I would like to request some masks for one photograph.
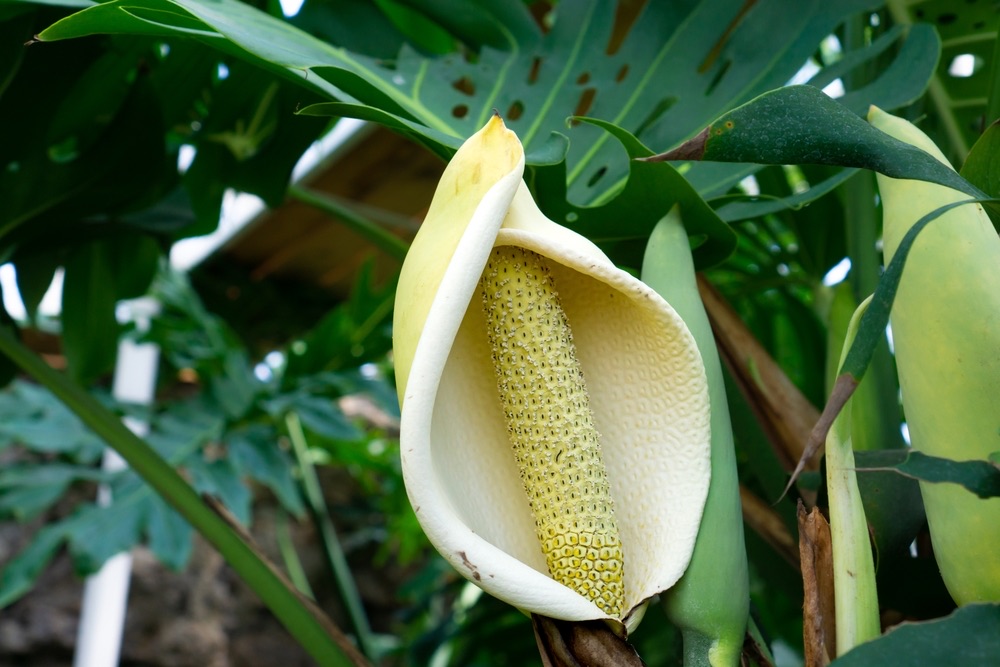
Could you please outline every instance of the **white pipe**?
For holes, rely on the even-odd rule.
[[[86,580],[84,591],[73,667],[115,667],[119,660],[131,568],[131,554],[123,553],[110,558],[99,571]],[[152,404],[155,386],[159,353],[158,347],[151,344],[138,345],[126,338],[120,341],[114,379],[113,394],[120,402],[144,405]],[[366,123],[342,118],[333,129],[300,159],[293,176],[295,180],[301,179],[305,173],[329,164],[360,141],[374,128]],[[217,249],[253,219],[256,214],[243,212],[234,215],[224,212],[217,231],[211,235],[179,242],[172,249],[170,259],[173,270],[188,271]],[[153,298],[146,297],[119,304],[118,317],[120,322],[134,321],[139,331],[148,330],[150,320],[158,311],[158,303]],[[106,449],[102,463],[103,469],[111,471],[123,469],[127,465],[115,451]],[[149,424],[125,416],[122,421],[141,438],[148,433]],[[102,484],[98,492],[98,503],[105,506],[111,502],[111,490]],[[11,280],[0,270],[0,280]],[[16,287],[2,292],[16,292]],[[232,225],[229,218],[236,218]]]
[[[132,560],[130,552],[122,552],[109,559],[98,572],[88,578],[85,583],[73,667],[114,667],[118,665],[126,610]],[[140,405],[151,405],[154,396],[159,356],[159,347],[149,343],[138,344],[131,337],[123,337],[119,343],[112,393],[119,402]],[[134,321],[139,332],[148,330],[151,317],[157,312],[158,304],[154,299],[146,297],[120,304],[118,314],[119,321]],[[126,462],[113,449],[105,449],[102,466],[105,471],[117,471],[126,468]],[[127,416],[122,419],[129,429],[142,438],[150,431],[148,422]],[[98,492],[98,505],[107,506],[111,501],[111,489],[106,485],[100,485]]]

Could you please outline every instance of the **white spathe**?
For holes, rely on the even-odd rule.
[[[516,136],[496,117],[461,147],[442,176],[428,214],[404,264],[396,297],[394,352],[401,405],[401,451],[404,480],[417,517],[432,543],[458,571],[493,595],[521,609],[566,621],[609,618],[595,603],[549,576],[502,414],[478,283],[493,246],[518,245],[546,258],[572,331],[599,433],[623,549],[625,598],[623,622],[630,631],[639,620],[644,601],[673,585],[688,567],[710,482],[709,402],[704,369],[695,343],[680,317],[658,294],[613,264],[591,241],[543,217],[523,182],[524,153]]]

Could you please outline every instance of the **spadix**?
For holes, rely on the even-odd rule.
[[[517,137],[496,117],[461,147],[443,174],[426,218],[403,267],[396,299],[394,353],[402,408],[401,447],[404,478],[416,515],[432,543],[457,570],[493,595],[521,609],[562,620],[612,619],[633,628],[645,601],[676,583],[690,560],[709,484],[709,406],[705,374],[697,348],[682,320],[653,290],[615,266],[587,239],[543,217],[522,181],[523,151]]]

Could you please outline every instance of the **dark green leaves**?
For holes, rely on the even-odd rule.
[[[119,331],[115,313],[116,296],[114,290],[108,289],[114,282],[105,244],[96,242],[79,249],[67,262],[62,300],[63,348],[75,378],[84,383],[89,383],[111,369],[115,360]]]
[[[960,163],[983,129],[1000,115],[1000,71],[998,67],[997,32],[1000,22],[995,6],[978,2],[966,2],[959,12],[951,0],[922,0],[894,7],[893,20],[903,24],[925,21],[932,25],[941,38],[941,55],[932,80],[934,91],[926,110],[930,112],[923,127],[953,162]]]
[[[927,523],[918,483],[914,479],[898,474],[888,466],[900,460],[900,450],[874,450],[870,451],[855,451],[855,464],[857,468],[857,482],[864,506],[866,519],[876,548],[876,570],[881,575],[883,571],[882,565],[891,559],[908,556],[908,549],[919,532]],[[857,398],[852,403],[852,419],[856,418]]]
[[[736,246],[736,236],[705,202],[685,179],[670,165],[653,164],[634,159],[648,156],[652,153],[628,132],[609,123],[593,119],[579,119],[603,129],[621,143],[632,160],[629,174],[622,190],[610,201],[599,206],[585,207],[573,206],[566,195],[564,163],[536,168],[534,178],[539,205],[558,221],[599,243],[609,244],[636,239],[646,239],[664,211],[668,211],[676,202],[680,205],[685,227],[692,241],[694,261],[698,267],[710,266],[724,260]],[[617,253],[628,262],[627,253]]]
[[[961,175],[986,193],[996,196],[1000,194],[1000,119],[989,126],[973,147],[961,169]]]
[[[961,176],[977,187],[993,197],[1000,197],[1000,119],[990,125],[974,145],[968,155],[960,171]],[[1000,204],[994,203],[986,203],[984,205],[995,227],[1000,231]]]
[[[257,195],[270,207],[277,207],[283,202],[287,185],[296,162],[329,123],[329,119],[296,116],[295,111],[318,100],[306,90],[261,74],[258,69],[237,60],[224,69],[226,76],[211,91],[213,103],[190,140],[197,154],[183,178],[198,224],[184,233],[190,235],[209,233],[217,226],[224,193],[229,188]]]
[[[336,403],[330,399],[300,391],[289,394],[285,394],[265,402],[264,409],[277,419],[281,419],[287,412],[295,412],[299,417],[303,425],[315,434],[331,439],[358,440],[363,437],[363,433],[343,413]]]
[[[92,382],[113,367],[116,355],[120,328],[116,319],[115,308],[119,300],[140,297],[148,289],[160,256],[158,244],[151,238],[124,227],[116,236],[85,244],[71,252],[66,260],[62,299],[63,348],[68,360],[70,371],[76,379],[84,383]]]
[[[1000,605],[972,604],[959,609],[947,617],[932,621],[918,623],[904,622],[878,639],[861,645],[831,663],[829,667],[879,667],[889,665],[990,665],[1000,653]]]
[[[656,156],[656,160],[698,160],[732,162],[754,162],[762,164],[819,164],[866,168],[896,178],[910,178],[939,183],[979,198],[984,195],[951,169],[923,151],[889,136],[874,128],[847,108],[812,86],[792,86],[767,93],[719,118],[694,139],[666,153]]]
[[[580,125],[565,129],[568,116],[585,115],[605,120],[658,149],[682,140],[726,110],[789,80],[812,54],[816,45],[842,21],[870,4],[861,0],[830,5],[818,0],[802,3],[791,13],[776,3],[755,3],[743,14],[740,3],[712,4],[647,3],[622,42],[612,44],[616,8],[607,0],[578,0],[560,4],[550,29],[543,34],[522,3],[513,0],[456,8],[449,2],[412,3],[413,11],[455,35],[471,49],[430,59],[404,47],[392,63],[330,46],[235,0],[207,4],[190,0],[158,0],[137,6],[125,0],[115,0],[79,13],[40,33],[41,40],[56,40],[102,32],[127,32],[162,35],[193,35],[227,53],[285,75],[335,101],[310,109],[309,113],[330,113],[370,118],[410,135],[445,157],[459,141],[478,130],[496,107],[524,142],[530,162],[555,131],[569,136],[561,208],[606,202],[619,192],[630,170],[618,142],[597,128]],[[838,77],[885,53],[890,44],[901,44],[902,73],[851,98],[859,105],[875,102],[889,107],[915,98],[924,88],[935,49],[932,32],[915,28],[905,39],[899,30],[856,52],[836,68]],[[643,223],[606,232],[608,237],[642,237],[653,225]],[[713,175],[714,185],[731,186],[742,177],[738,168]],[[725,256],[726,247],[711,247],[716,237],[698,239],[707,254]],[[650,213],[654,223],[670,207]],[[556,196],[539,193],[554,207]],[[557,220],[559,209],[542,208]],[[766,37],[769,49],[755,48]],[[700,169],[694,165],[690,175],[695,180]]]
[[[912,450],[894,450],[891,455],[888,451],[882,453],[887,457],[876,467],[869,461],[866,467],[859,464],[858,472],[869,471],[892,471],[907,477],[933,483],[952,483],[959,484],[982,498],[1000,497],[1000,467],[993,461],[957,461],[928,455]]]

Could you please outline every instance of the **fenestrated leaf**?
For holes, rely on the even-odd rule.
[[[729,203],[722,203],[715,211],[722,220],[728,222],[753,218],[788,209],[796,209],[834,190],[858,172],[853,169],[846,169],[803,192],[793,194],[783,197],[740,197]],[[712,205],[718,205],[720,201],[714,200]]]
[[[903,33],[908,33],[891,63],[886,67],[879,69],[877,78],[861,88],[848,92],[839,99],[840,103],[860,115],[865,115],[871,103],[887,109],[895,109],[912,103],[923,94],[933,71],[938,64],[941,42],[936,31],[930,25],[918,23],[909,27],[908,31],[901,31],[895,35],[890,31],[877,42],[887,41]],[[877,43],[872,45],[872,49],[876,48]]]
[[[455,50],[455,38],[445,30],[429,18],[402,3],[389,0],[377,3],[378,8],[382,11],[392,24],[397,27],[405,33],[405,41],[423,53],[434,54],[448,53]],[[386,54],[387,58],[394,56],[398,49]],[[355,48],[350,50],[365,52],[364,48],[359,49]],[[333,43],[342,44],[337,40],[332,40]],[[347,24],[353,27],[358,24]],[[338,8],[344,3],[338,3]]]
[[[920,451],[908,450],[888,450],[881,453],[885,458],[875,465],[873,460],[859,459],[858,471],[891,471],[910,478],[933,483],[953,483],[961,485],[982,498],[1000,497],[1000,466],[990,461],[959,461],[926,455]]]
[[[614,4],[608,0],[570,0],[559,5],[550,29],[543,34],[522,3],[511,0],[480,5],[467,12],[455,12],[449,3],[432,3],[425,14],[454,33],[475,34],[483,46],[473,58],[461,52],[430,60],[405,47],[391,64],[327,45],[235,0],[205,3],[188,0],[157,0],[136,8],[127,0],[116,0],[81,12],[50,27],[39,36],[42,40],[62,39],[100,32],[194,35],[233,55],[276,70],[342,103],[335,111],[378,118],[448,154],[454,141],[474,133],[497,108],[520,137],[530,158],[553,132],[565,132],[565,118],[582,114],[606,120],[627,130],[649,146],[670,146],[695,132],[722,112],[790,79],[827,35],[842,21],[873,4],[863,0],[831,4],[817,0],[800,3],[793,13],[778,2],[755,2],[747,12],[738,0],[694,5],[648,2],[621,44],[611,44],[615,21]],[[577,205],[607,202],[621,187],[630,168],[618,144],[602,131],[582,125],[572,128],[565,172],[567,198]],[[911,63],[909,72],[918,84],[906,79],[882,104],[891,105],[893,99],[913,99],[924,87],[919,67]],[[882,42],[854,59],[858,65],[886,51]],[[619,234],[648,232],[649,224],[618,228]],[[882,91],[892,87],[882,82],[864,102],[879,102]],[[722,181],[729,182],[740,169],[731,169]],[[757,48],[766,37],[769,49]]]
[[[534,35],[538,27],[533,16],[525,11],[522,3],[510,2],[451,0],[396,0],[398,4],[406,6],[424,15],[430,21],[443,28],[465,45],[478,50],[482,45],[502,50],[512,40],[518,40],[523,35]]]
[[[406,38],[387,16],[381,12],[377,4],[363,0],[342,0],[336,4],[308,2],[303,4],[299,12],[289,20],[295,26],[327,42],[339,45],[352,51],[375,57],[390,59],[396,55]]]
[[[920,623],[904,622],[879,638],[862,644],[830,663],[830,667],[880,667],[888,665],[990,665],[1000,653],[1000,604],[971,604],[960,608],[945,618]]]
[[[890,0],[889,4],[894,21],[905,24],[920,21],[930,22],[939,34],[942,44],[941,55],[932,79],[933,93],[927,101],[928,114],[922,128],[954,163],[960,163],[984,127],[996,119],[997,107],[992,107],[993,117],[985,118],[991,87],[995,96],[998,73],[996,66],[997,31],[1000,26],[1000,15],[990,3],[966,2],[958,12],[952,0],[920,0],[908,1]]]
[[[689,184],[672,166],[645,162],[633,159],[649,156],[653,153],[628,132],[610,123],[582,117],[581,121],[598,126],[620,141],[630,158],[630,173],[621,192],[610,201],[598,206],[574,206],[566,195],[565,163],[536,167],[534,177],[539,205],[557,220],[599,243],[606,243],[647,237],[664,212],[676,203],[680,205],[686,231],[692,239],[692,253],[697,266],[709,266],[724,260],[736,246],[736,236]]]
[[[699,160],[769,164],[817,164],[865,168],[896,178],[910,178],[939,183],[979,198],[984,194],[948,167],[924,151],[892,137],[876,129],[847,108],[812,86],[790,86],[766,93],[720,117],[693,139],[679,147],[655,157],[656,160]]]

